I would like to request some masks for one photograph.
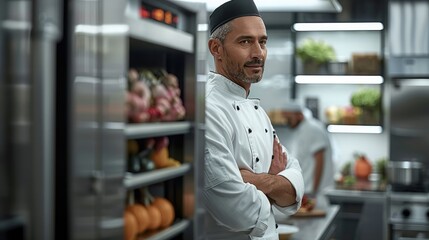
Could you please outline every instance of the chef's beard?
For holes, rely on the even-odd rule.
[[[255,60],[247,62],[242,66],[238,64],[228,61],[226,65],[226,69],[227,73],[232,79],[240,81],[247,83],[255,83],[259,82],[262,78],[264,69],[263,64],[263,60],[261,59],[255,59]],[[253,64],[262,64],[262,70],[260,73],[251,75],[251,76],[246,75],[245,71],[244,70],[246,65],[250,65]]]

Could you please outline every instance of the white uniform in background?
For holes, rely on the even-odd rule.
[[[325,126],[318,120],[312,117],[311,113],[308,109],[304,109],[304,119],[295,129],[287,128],[278,129],[278,135],[282,144],[287,146],[290,153],[298,159],[301,167],[304,179],[306,193],[312,193],[313,187],[315,163],[314,154],[323,148],[325,149],[323,171],[316,198],[322,195],[324,189],[334,186],[334,175],[335,171],[333,163],[333,156],[331,140]]]
[[[211,214],[206,214],[205,222],[206,226],[206,239],[238,240],[243,239],[278,239],[272,207],[288,215],[295,213],[300,206],[304,188],[301,170],[298,161],[287,154],[287,168],[278,174],[285,176],[296,189],[296,198],[297,204],[283,208],[270,204],[267,196],[251,184],[243,182],[239,169],[243,168],[258,173],[268,173],[273,153],[273,141],[275,132],[268,117],[257,99],[247,99],[246,92],[243,88],[222,76],[215,73],[209,73],[209,77],[206,87],[206,137],[205,160],[205,180],[203,194],[203,198],[207,211]]]

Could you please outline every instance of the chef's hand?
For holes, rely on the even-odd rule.
[[[271,162],[270,168],[268,173],[273,175],[277,175],[280,172],[284,170],[287,164],[287,158],[286,153],[282,151],[282,147],[277,138],[278,137],[274,137],[273,148],[273,158]]]

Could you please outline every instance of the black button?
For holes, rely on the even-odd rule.
[[[257,156],[256,161],[257,162],[259,162],[259,158]]]
[[[237,106],[237,110],[240,110],[239,106]]]
[[[276,224],[276,230],[278,228],[278,224]]]
[[[272,159],[274,159],[274,155],[272,155]]]
[[[258,107],[258,106],[254,106],[254,107],[257,111]]]
[[[253,131],[249,128],[248,131],[250,133]]]
[[[265,130],[266,134],[268,131],[266,128]]]

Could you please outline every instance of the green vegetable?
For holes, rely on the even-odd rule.
[[[345,176],[344,179],[344,185],[347,186],[351,186],[355,184],[356,182],[356,181],[355,177],[351,176]]]
[[[381,100],[381,94],[379,90],[378,89],[368,88],[364,88],[352,94],[351,100],[351,104],[355,107],[359,107],[373,110],[378,108],[380,106]]]
[[[351,175],[351,169],[352,163],[353,162],[349,161],[347,162],[343,165],[343,166],[341,170],[341,174],[344,176],[348,176]]]
[[[328,62],[336,59],[335,51],[334,51],[333,47],[326,43],[322,41],[317,41],[313,39],[310,38],[305,40],[304,41],[301,46],[300,46],[296,49],[296,53],[298,57],[302,59],[304,61],[313,61],[320,64],[326,63]]]
[[[376,170],[381,176],[382,180],[386,180],[386,171],[388,160],[387,158],[381,158],[376,161]]]

